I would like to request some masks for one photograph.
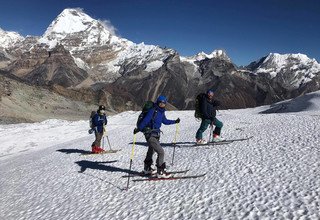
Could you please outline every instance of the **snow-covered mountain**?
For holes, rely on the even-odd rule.
[[[189,57],[182,57],[180,58],[184,61],[191,62],[193,63],[197,61],[201,61],[205,59],[214,59],[212,58],[227,60],[225,61],[231,62],[231,60],[228,56],[224,50],[214,50],[212,53],[208,54],[204,53],[206,52],[201,52],[193,56]]]
[[[102,46],[108,45],[108,47],[112,47],[114,49],[121,49],[133,43],[125,39],[117,37],[112,29],[108,29],[108,28],[103,21],[95,20],[85,13],[79,8],[74,9],[70,8],[62,11],[57,17],[49,26],[44,34],[38,42],[48,44],[49,48],[53,48],[57,43],[61,43],[69,50],[83,50],[89,47]]]
[[[144,43],[136,44],[126,39],[116,36],[113,29],[109,27],[102,21],[94,19],[84,13],[82,9],[65,9],[49,26],[43,36],[39,39],[39,43],[48,44],[49,50],[58,44],[62,44],[74,57],[76,64],[81,68],[89,72],[91,80],[86,81],[82,86],[87,86],[96,82],[113,82],[122,75],[136,68],[143,67],[145,71],[150,72],[161,67],[164,61],[169,55],[173,53],[173,50],[163,49],[157,46],[151,45],[145,45]]]
[[[194,107],[194,99],[197,94],[211,88],[217,90],[217,97],[224,101],[223,108],[231,108],[252,107],[263,104],[268,104],[288,98],[292,98],[305,93],[319,90],[319,65],[315,60],[309,59],[304,55],[298,54],[285,55],[273,54],[251,64],[244,70],[234,65],[224,50],[215,50],[209,54],[202,52],[190,57],[183,57],[173,49],[141,43],[137,44],[115,34],[114,28],[103,21],[94,19],[78,8],[69,8],[62,11],[52,22],[41,37],[27,37],[9,50],[0,53],[0,68],[33,84],[46,86],[55,84],[72,89],[83,89],[97,94],[93,99],[99,102],[104,102],[114,110],[122,110],[129,109],[133,106],[140,106],[145,100],[154,99],[160,94],[166,94],[176,108],[189,109]]]
[[[271,53],[267,56],[254,63],[257,64],[251,66],[252,70],[255,74],[262,75],[267,75],[271,80],[275,80],[282,84],[285,88],[289,90],[298,89],[300,86],[309,82],[315,77],[320,75],[320,64],[314,59],[309,58],[304,54],[285,54]]]
[[[14,45],[24,40],[24,37],[17,33],[18,32],[9,31],[5,31],[0,28],[0,48],[4,48],[6,49],[12,47],[16,46]]]

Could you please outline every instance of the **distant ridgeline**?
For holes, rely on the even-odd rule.
[[[282,100],[293,98],[305,93],[320,90],[320,65],[315,59],[311,59],[302,54],[281,54],[272,53],[244,67],[239,68],[235,65],[223,50],[215,50],[210,55],[202,52],[192,57],[181,57],[176,50],[152,45],[137,44],[113,34],[113,30],[108,30],[101,22],[92,18],[79,9],[65,9],[49,26],[41,37],[29,36],[25,38],[14,32],[7,32],[0,29],[0,69],[34,86],[43,86],[51,89],[59,94],[75,100],[96,103],[104,103],[109,109],[117,111],[140,109],[142,104],[146,100],[153,100],[160,94],[166,95],[174,108],[183,109],[193,109],[196,95],[210,88],[216,90],[216,98],[222,100],[222,108],[244,108],[273,103]]]

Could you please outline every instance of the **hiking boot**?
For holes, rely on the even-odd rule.
[[[92,146],[92,153],[94,153],[98,154],[104,152],[104,150],[98,146]]]
[[[225,138],[222,138],[221,136],[214,134],[213,137],[213,142],[220,142],[225,141]]]
[[[203,144],[207,144],[207,141],[203,139],[196,139],[196,144],[200,144],[199,145]]]
[[[97,147],[98,154],[99,153],[105,152],[103,151],[105,150],[100,147]]]
[[[171,174],[166,171],[166,166],[164,162],[160,167],[157,167],[157,178],[168,178],[172,177],[172,174]]]
[[[145,164],[143,172],[144,175],[153,175],[157,173],[157,171],[153,168],[150,166],[146,166]]]

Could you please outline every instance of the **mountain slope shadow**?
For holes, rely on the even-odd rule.
[[[312,93],[314,94],[307,94],[303,96],[287,101],[280,102],[280,103],[273,104],[269,107],[271,108],[264,111],[258,113],[262,114],[280,113],[299,112],[305,111],[313,107],[313,103],[311,100],[319,99],[319,94]]]
[[[83,173],[86,169],[92,169],[105,171],[114,172],[120,172],[130,174],[138,174],[141,172],[134,171],[127,169],[119,168],[119,167],[104,165],[107,163],[113,163],[117,162],[117,160],[111,161],[101,162],[93,161],[82,160],[80,161],[74,162],[81,167],[79,173]]]

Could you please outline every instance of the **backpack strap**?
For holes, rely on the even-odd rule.
[[[158,111],[154,106],[153,109],[154,110],[153,115],[151,121],[152,125],[152,129],[154,129],[154,124],[155,118],[157,114]]]
[[[161,137],[160,136],[160,132],[163,132],[159,129],[154,129],[154,123],[156,116],[158,112],[158,108],[157,110],[154,106],[153,108],[154,112],[153,113],[151,121],[151,129],[147,132],[143,132],[146,138],[147,139],[148,139],[152,136],[153,136],[157,138]]]
[[[155,118],[157,114],[158,110],[157,109],[153,107],[153,108],[148,111],[154,110],[152,111],[154,111],[152,115],[152,117],[150,123],[151,121],[150,125],[152,126],[146,126],[146,129],[148,127],[150,129],[152,130],[150,131],[154,130],[154,124]],[[144,131],[143,131],[144,133],[146,132]]]

